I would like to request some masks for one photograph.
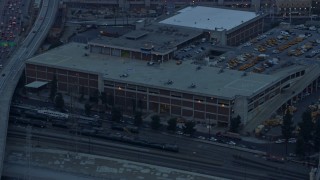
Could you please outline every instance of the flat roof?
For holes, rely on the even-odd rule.
[[[257,17],[256,12],[241,11],[237,10],[225,9],[209,7],[199,6],[192,7],[187,7],[179,11],[178,10],[178,14],[171,17],[160,22],[160,23],[173,25],[204,29],[220,31],[224,30],[229,30],[238,26],[248,21]]]
[[[153,24],[131,32],[117,38],[102,37],[95,39],[89,42],[89,44],[95,45],[112,47],[117,48],[128,50],[135,50],[140,51],[141,48],[145,48],[147,43],[149,47],[153,46],[153,52],[163,53],[167,53],[175,50],[177,46],[185,42],[202,34],[202,30],[196,30],[193,28],[183,28],[176,26],[167,25],[161,24]],[[138,39],[129,39],[126,37],[134,37]]]
[[[142,37],[148,34],[148,32],[147,31],[139,30],[135,30],[137,31],[133,31],[128,33],[123,36],[127,38],[137,39]]]
[[[65,69],[98,74],[105,80],[109,80],[158,88],[175,90],[190,93],[209,96],[216,96],[231,99],[237,95],[250,96],[277,80],[280,77],[262,74],[250,73],[246,76],[243,76],[243,72],[226,69],[221,74],[219,68],[205,66],[198,70],[196,65],[191,64],[190,61],[184,62],[180,65],[176,65],[176,61],[171,61],[160,64],[155,64],[152,66],[148,66],[146,61],[130,59],[91,53],[89,56],[84,56],[84,53],[90,53],[84,48],[86,45],[78,43],[70,43],[53,49],[44,53],[28,59],[27,63]],[[195,89],[190,87],[192,83],[196,85]],[[167,85],[168,79],[174,83]],[[128,77],[119,77],[124,74],[128,74]]]
[[[49,83],[47,82],[39,81],[35,81],[26,85],[25,86],[25,87],[32,88],[39,88]]]

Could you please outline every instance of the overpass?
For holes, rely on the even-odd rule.
[[[2,173],[3,167],[3,163],[5,155],[6,140],[9,115],[10,105],[13,94],[17,84],[24,69],[24,61],[34,55],[37,50],[43,41],[46,37],[50,29],[54,22],[55,17],[58,9],[59,0],[43,0],[42,5],[37,18],[30,32],[13,55],[7,64],[3,69],[0,78],[0,141],[0,178]]]

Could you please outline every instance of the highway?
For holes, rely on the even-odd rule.
[[[42,148],[55,149],[60,149],[105,156],[162,166],[194,172],[227,178],[236,179],[242,178],[251,179],[272,179],[272,177],[277,177],[281,179],[306,179],[308,171],[307,167],[288,162],[283,164],[267,161],[263,158],[246,152],[243,152],[228,148],[216,146],[212,144],[194,141],[188,138],[171,138],[170,144],[174,140],[180,146],[180,153],[175,153],[169,152],[137,146],[129,145],[125,143],[118,142],[92,137],[70,134],[68,130],[56,128],[49,126],[46,128],[33,128],[32,133],[33,145],[39,144]],[[8,145],[15,145],[20,143],[22,147],[26,145],[25,136],[25,129],[16,125],[10,124],[8,132]],[[159,135],[159,141],[163,142]],[[144,136],[143,133],[138,136]],[[239,156],[239,159],[233,156]]]
[[[12,97],[16,86],[19,80],[24,68],[24,61],[34,55],[34,54],[42,43],[54,22],[55,17],[58,9],[59,1],[57,0],[44,0],[43,2],[37,18],[29,34],[23,41],[20,46],[15,52],[10,60],[3,69],[1,73],[0,80],[0,107],[1,105],[0,114],[0,148],[0,171],[2,174],[4,156],[6,143],[7,130],[9,113],[9,109]]]

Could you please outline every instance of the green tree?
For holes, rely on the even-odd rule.
[[[106,103],[112,107],[114,107],[114,96],[110,94],[109,94],[107,99],[108,103]]]
[[[57,108],[61,110],[63,109],[65,104],[64,101],[63,97],[61,93],[57,93],[57,96],[56,94],[54,102],[56,107]]]
[[[53,75],[53,78],[50,84],[51,84],[50,91],[50,93],[49,98],[53,101],[56,95],[57,91],[57,79],[56,75]]]
[[[91,111],[92,107],[89,103],[85,103],[85,113],[88,117],[91,113]]]
[[[302,117],[302,121],[299,125],[301,129],[299,135],[303,138],[304,142],[309,142],[309,139],[310,141],[312,136],[311,136],[313,128],[312,118],[311,116],[311,112],[309,110],[305,110],[307,111],[303,112]]]
[[[305,143],[302,137],[299,137],[297,140],[295,151],[298,156],[304,156],[305,152]]]
[[[287,109],[284,116],[283,117],[283,122],[281,127],[282,129],[282,135],[283,137],[286,141],[286,156],[287,154],[287,150],[288,140],[291,138],[293,129],[294,129],[292,119],[292,115],[288,109]]]
[[[140,112],[136,112],[134,118],[134,125],[136,126],[140,126],[142,123],[143,122],[142,117],[142,113]]]
[[[175,132],[176,131],[177,123],[177,118],[171,118],[167,121],[168,124],[167,128],[170,132],[171,131]]]
[[[115,122],[120,122],[120,121],[122,118],[122,114],[120,110],[116,108],[112,108],[111,115],[111,120]]]
[[[136,110],[136,100],[134,99],[132,99],[132,112],[134,113]]]
[[[196,131],[195,126],[195,122],[193,121],[188,121],[184,124],[183,129],[184,134],[190,134],[192,136],[195,132]]]
[[[105,92],[101,92],[100,97],[101,103],[102,103],[104,107],[104,111],[107,110],[107,96]]]
[[[141,113],[143,108],[143,103],[141,99],[139,99],[138,102],[138,107],[140,110]]]
[[[151,120],[151,128],[155,130],[158,130],[160,127],[161,126],[160,121],[160,117],[157,115],[153,115],[151,118],[152,122]]]
[[[319,123],[320,119],[319,119],[315,122],[317,122],[316,124],[314,136],[314,149],[317,153],[319,151],[320,143],[320,121]]]
[[[90,96],[90,100],[91,102],[98,103],[99,102],[100,92],[97,90],[95,90]]]
[[[241,118],[238,114],[238,116],[231,119],[230,123],[230,127],[229,131],[235,133],[239,132],[238,131],[239,126],[241,123]]]
[[[107,97],[105,92],[101,92],[100,96],[101,102],[102,104],[106,105],[107,103]]]

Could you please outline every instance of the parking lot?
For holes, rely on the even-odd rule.
[[[247,42],[240,46],[234,51],[223,54],[216,61],[216,67],[225,68],[248,72],[263,73],[267,74],[285,67],[295,64],[304,64],[306,65],[319,62],[320,58],[320,34],[316,27],[307,27],[300,25],[288,30],[278,29],[274,29]]]

